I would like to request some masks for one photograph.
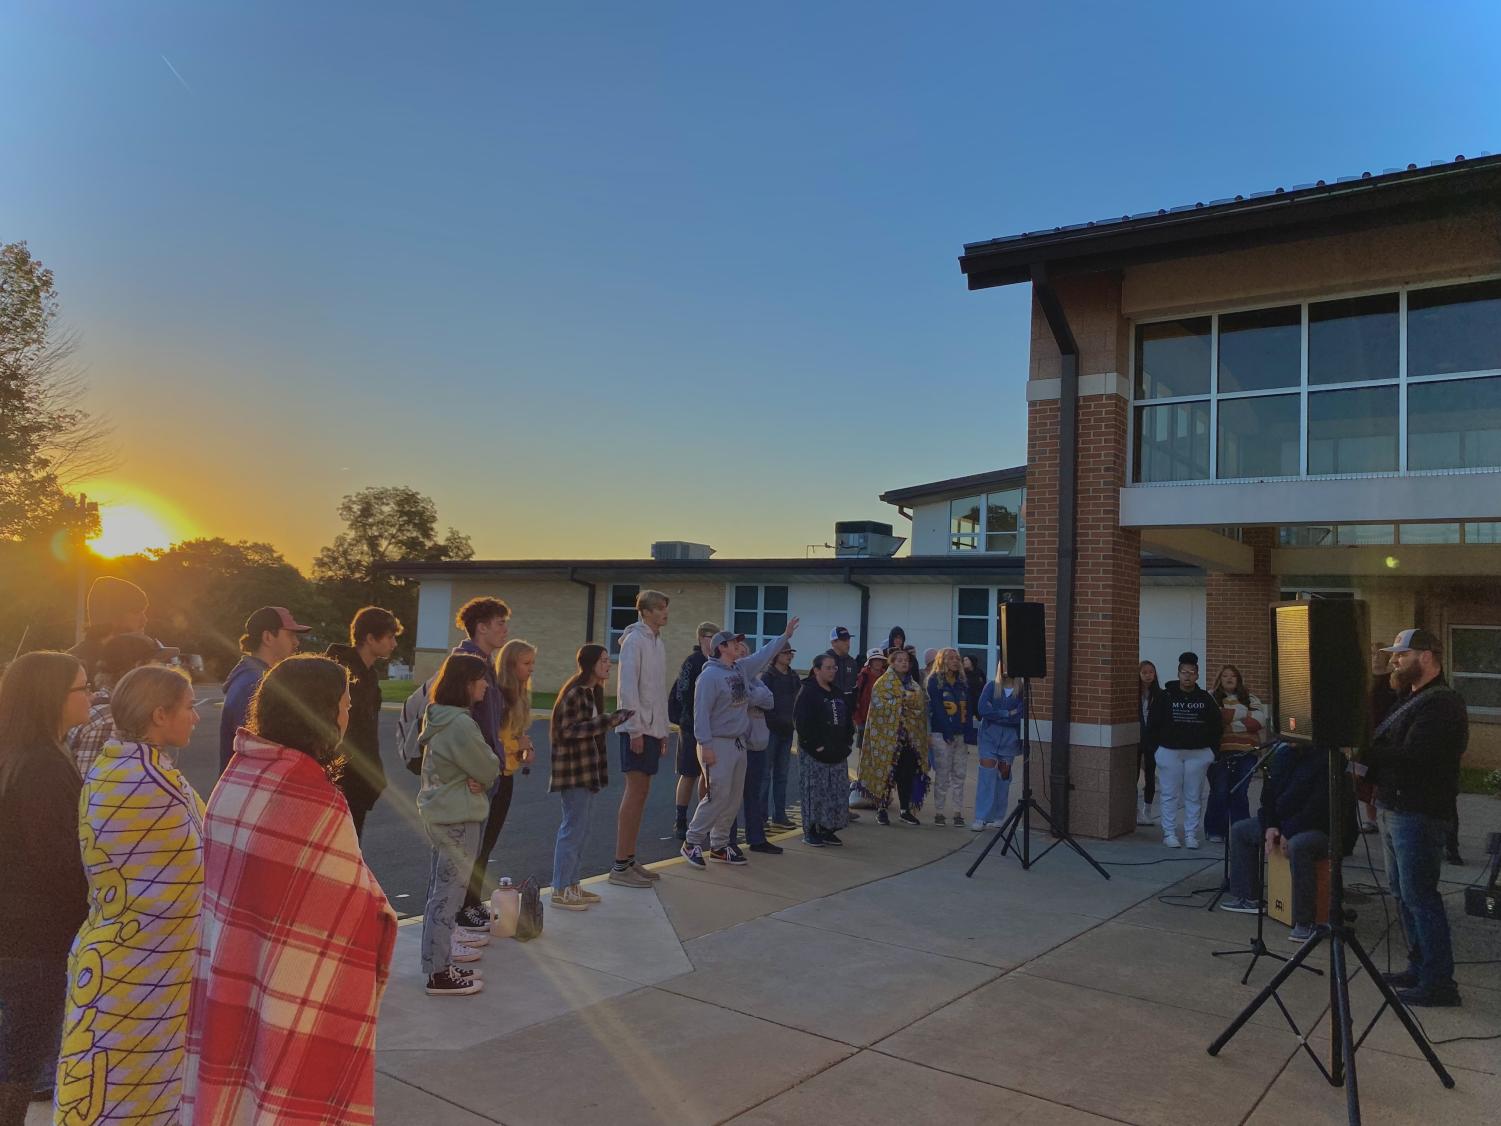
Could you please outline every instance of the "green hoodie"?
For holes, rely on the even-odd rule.
[[[426,709],[419,741],[424,749],[417,807],[425,822],[431,824],[453,824],[485,821],[489,812],[489,799],[485,793],[472,793],[466,784],[471,778],[488,789],[500,774],[500,762],[486,742],[468,710],[454,706],[433,704]]]

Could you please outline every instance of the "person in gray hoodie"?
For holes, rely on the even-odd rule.
[[[636,597],[638,621],[623,631],[620,641],[617,697],[618,707],[628,715],[619,727],[620,765],[625,785],[618,813],[615,859],[608,877],[610,883],[639,889],[651,887],[659,877],[636,862],[637,840],[650,786],[669,747],[668,686],[666,672],[666,648],[660,634],[669,617],[669,598],[659,591],[641,590]]]
[[[423,926],[421,957],[428,995],[470,995],[483,987],[476,974],[455,970],[452,963],[478,960],[473,947],[489,942],[486,936],[456,932],[456,921],[491,805],[485,793],[500,774],[500,763],[469,711],[487,692],[487,661],[470,653],[450,654],[434,680],[419,739],[422,750],[421,786],[415,802],[432,850]]]
[[[711,641],[712,658],[700,674],[696,685],[694,729],[708,792],[697,807],[681,851],[690,864],[704,868],[705,858],[729,864],[747,864],[745,856],[733,842],[732,827],[743,804],[746,767],[746,742],[750,732],[749,683],[759,677],[789,641],[799,623],[796,617],[790,619],[784,632],[750,656],[742,634],[721,630]]]
[[[261,607],[247,619],[244,633],[239,640],[239,646],[244,655],[223,682],[224,696],[219,735],[221,774],[233,755],[236,732],[244,725],[251,699],[260,683],[270,668],[297,651],[302,635],[312,628],[298,624],[285,607]]]

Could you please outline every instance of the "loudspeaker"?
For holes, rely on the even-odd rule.
[[[1042,678],[1047,677],[1044,604],[1037,602],[1005,602],[999,608],[1002,656],[1007,676],[1019,678]]]
[[[1273,726],[1283,740],[1332,747],[1363,747],[1368,740],[1370,675],[1368,608],[1362,600],[1313,600],[1274,604],[1271,608]]]

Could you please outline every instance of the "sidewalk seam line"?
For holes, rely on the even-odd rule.
[[[382,1070],[378,1065],[376,1071],[388,1079],[402,1084],[431,1097],[441,1102],[461,1110],[485,1121],[495,1123],[499,1126],[505,1126],[504,1122],[489,1115],[479,1112],[409,1081],[401,1077]]]

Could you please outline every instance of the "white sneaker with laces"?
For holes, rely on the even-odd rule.
[[[1181,847],[1179,840],[1174,836],[1165,836],[1163,840],[1163,845],[1168,848],[1176,849]]]
[[[450,958],[453,963],[467,963],[480,961],[482,956],[478,951],[455,940],[452,945]]]
[[[989,822],[981,820],[975,820],[970,823],[969,827],[972,832],[979,832],[985,829],[989,826]]]
[[[1189,849],[1197,850],[1200,846],[1197,837],[1191,836],[1185,836],[1184,842],[1184,846]]]

